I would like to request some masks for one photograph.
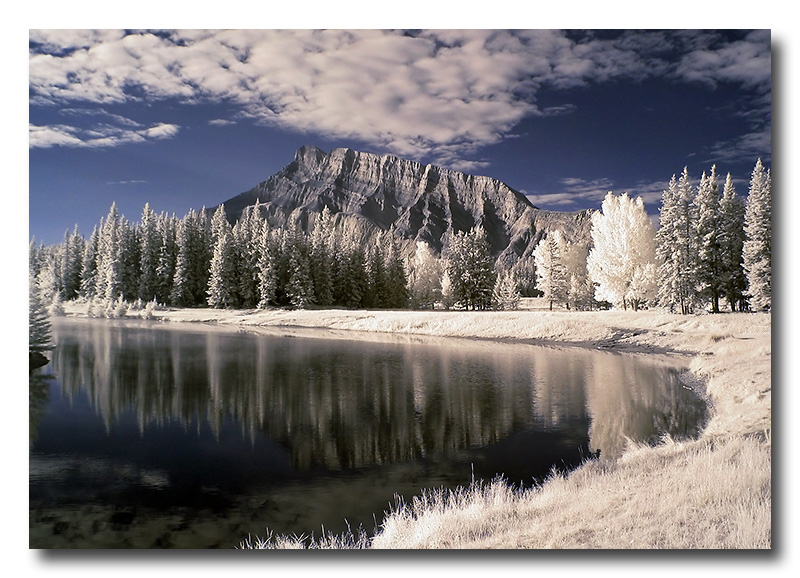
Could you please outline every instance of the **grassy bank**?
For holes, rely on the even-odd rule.
[[[304,311],[271,311],[169,310],[155,313],[163,321],[206,322],[279,332],[321,329],[347,337],[371,339],[390,336],[464,337],[565,343],[646,353],[671,352],[691,356],[690,368],[698,390],[706,395],[711,407],[711,419],[699,440],[677,442],[668,440],[656,447],[633,446],[618,460],[590,461],[568,475],[552,477],[542,485],[524,492],[513,491],[500,481],[456,491],[428,493],[397,509],[387,518],[376,536],[330,536],[314,542],[313,547],[434,548],[771,548],[771,320],[768,314],[734,314],[679,316],[653,312],[549,312],[528,301],[524,310],[512,312]],[[301,547],[296,540],[278,537],[244,544],[253,547]],[[78,304],[66,313],[82,315]]]

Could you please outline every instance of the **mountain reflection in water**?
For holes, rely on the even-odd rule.
[[[469,483],[471,474],[488,479],[502,473],[511,483],[531,483],[556,467],[577,465],[583,455],[600,448],[603,458],[615,457],[629,440],[653,442],[666,433],[678,438],[697,434],[704,418],[704,404],[679,383],[675,362],[585,350],[540,347],[467,340],[421,340],[406,343],[277,336],[210,327],[175,327],[146,322],[60,319],[54,323],[53,379],[49,397],[38,384],[31,402],[31,503],[41,506],[57,492],[60,501],[82,501],[95,494],[110,503],[123,494],[136,503],[157,502],[158,507],[224,508],[255,488],[316,484],[327,477],[345,474],[377,479],[400,466],[414,472],[404,481],[416,488]],[[127,474],[108,465],[121,458],[137,465]],[[63,480],[84,480],[87,489],[64,490]],[[342,499],[335,520],[353,519]],[[374,501],[385,509],[396,489]],[[108,486],[125,488],[114,494]]]

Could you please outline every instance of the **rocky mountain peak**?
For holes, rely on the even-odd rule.
[[[417,240],[424,241],[437,251],[441,250],[444,238],[450,231],[464,231],[481,224],[486,231],[493,251],[501,260],[510,264],[532,251],[533,247],[547,230],[560,229],[569,237],[588,237],[589,212],[567,213],[540,210],[532,205],[525,196],[497,179],[473,175],[388,155],[379,155],[340,147],[327,153],[314,146],[308,145],[299,148],[290,164],[252,189],[224,202],[230,220],[238,219],[245,207],[258,203],[261,214],[277,227],[294,220],[304,227],[311,225],[326,206],[330,209],[337,226],[345,227],[366,240],[380,231],[392,230],[412,249]]]

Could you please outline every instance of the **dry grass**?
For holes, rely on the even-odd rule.
[[[692,384],[710,401],[712,417],[699,440],[682,442],[667,441],[656,447],[631,447],[618,461],[590,461],[566,476],[553,476],[538,488],[518,493],[500,481],[453,491],[427,493],[407,505],[400,504],[373,537],[347,533],[313,540],[302,537],[274,537],[244,540],[244,548],[676,548],[771,548],[771,319],[769,314],[734,314],[679,316],[655,312],[547,312],[528,302],[527,310],[510,312],[294,311],[229,312],[210,310],[174,310],[161,313],[163,320],[203,321],[263,328],[322,328],[342,331],[342,338],[390,338],[398,334],[434,337],[474,337],[494,339],[551,341],[644,352],[673,351],[692,355]]]

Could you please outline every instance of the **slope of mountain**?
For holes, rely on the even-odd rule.
[[[379,231],[392,229],[411,248],[416,240],[426,241],[436,252],[441,250],[444,238],[448,231],[465,231],[480,223],[485,228],[494,254],[507,266],[530,254],[538,241],[548,230],[561,229],[568,238],[588,238],[591,211],[567,212],[544,211],[533,206],[524,195],[493,178],[472,175],[385,155],[366,153],[344,148],[335,149],[328,154],[313,146],[304,146],[298,150],[293,161],[277,173],[254,188],[224,202],[226,213],[231,221],[237,220],[245,208],[257,203],[262,216],[277,227],[293,220],[308,228],[327,205],[337,226],[347,228],[367,240]]]

